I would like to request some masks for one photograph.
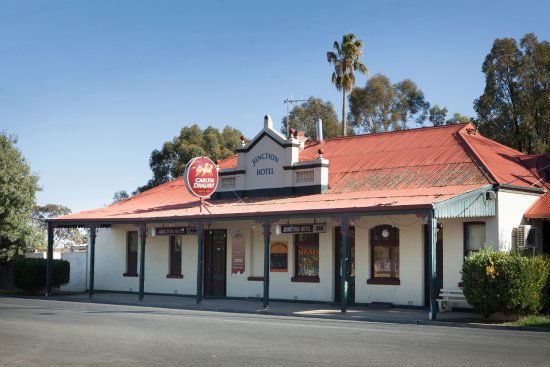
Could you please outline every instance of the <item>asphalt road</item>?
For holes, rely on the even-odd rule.
[[[0,298],[0,366],[258,366],[513,366],[550,366],[550,333],[509,331],[446,327],[324,320],[274,316],[237,314],[138,307],[10,298]]]

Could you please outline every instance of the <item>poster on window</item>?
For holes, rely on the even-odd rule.
[[[241,232],[238,232],[233,235],[232,240],[232,274],[243,274],[245,271],[245,241],[244,237]]]
[[[277,240],[279,241],[272,241],[270,244],[270,272],[288,272],[288,241],[283,241]]]
[[[296,251],[297,257],[297,276],[319,276],[319,251],[318,247],[306,246],[298,246]]]

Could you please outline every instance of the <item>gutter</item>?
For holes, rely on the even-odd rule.
[[[513,191],[527,192],[529,193],[544,194],[545,192],[546,191],[542,188],[530,187],[519,186],[507,184],[503,184],[495,183],[497,184],[493,184],[493,189],[497,190],[500,189],[508,190]]]

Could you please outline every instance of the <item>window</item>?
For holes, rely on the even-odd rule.
[[[312,170],[306,170],[304,171],[297,171],[296,174],[296,183],[300,183],[313,182],[314,180],[314,171]]]
[[[127,233],[126,256],[126,272],[122,275],[127,276],[138,276],[137,270],[138,252],[138,231],[129,231]]]
[[[295,277],[292,278],[292,281],[299,282],[319,282],[319,233],[309,233],[307,234],[298,234],[294,235],[295,255]]]
[[[486,243],[485,222],[464,222],[464,255],[467,256],[472,252],[479,251]]]
[[[400,284],[399,275],[399,229],[390,225],[381,225],[371,229],[371,278],[366,282],[370,284],[391,284],[396,285]]]
[[[236,185],[236,177],[222,177],[220,180],[220,188],[223,189],[235,189]]]
[[[182,278],[181,270],[182,258],[182,248],[183,236],[170,236],[169,260],[169,273],[166,277],[173,278]]]

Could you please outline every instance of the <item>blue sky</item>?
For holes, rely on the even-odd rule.
[[[37,196],[38,204],[56,203],[68,206],[74,211],[100,207],[111,202],[113,193],[121,189],[131,191],[148,180],[151,174],[148,164],[150,152],[177,134],[182,126],[196,123],[204,127],[210,125],[221,128],[228,124],[240,129],[250,138],[261,128],[264,114],[269,113],[277,125],[287,111],[282,99],[291,96],[303,98],[313,95],[333,102],[339,112],[341,97],[330,83],[331,67],[326,61],[326,52],[342,34],[352,32],[365,41],[364,60],[372,75],[383,72],[394,82],[410,77],[418,84],[430,102],[449,107],[449,111],[473,115],[472,101],[482,93],[484,82],[481,65],[495,38],[518,37],[532,31],[541,39],[550,40],[550,4],[546,1],[331,1],[194,1],[5,1],[0,2],[0,129],[20,137],[18,145],[39,177],[43,190]],[[358,85],[364,85],[366,78],[358,77]]]

